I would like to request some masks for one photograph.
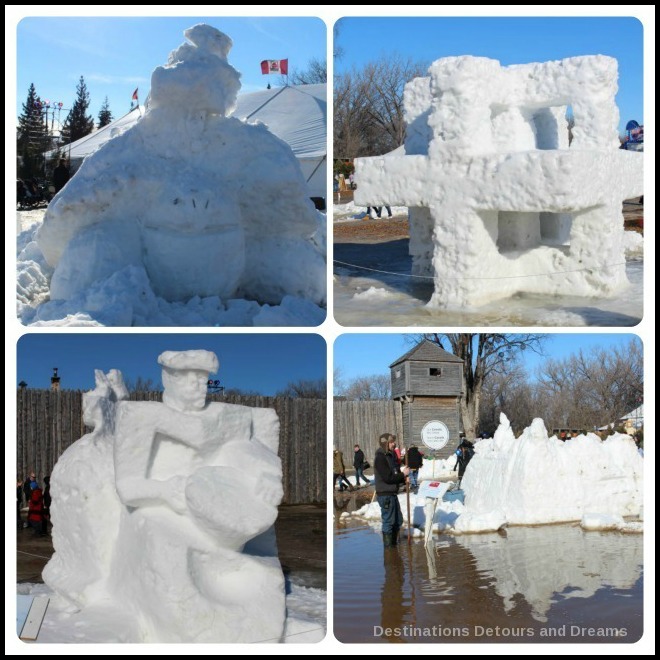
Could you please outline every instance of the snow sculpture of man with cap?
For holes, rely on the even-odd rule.
[[[104,596],[135,617],[141,642],[224,642],[279,641],[285,626],[284,580],[277,556],[272,529],[283,492],[280,461],[278,457],[279,423],[275,411],[222,403],[206,403],[208,373],[218,371],[218,357],[207,350],[161,353],[158,362],[163,366],[164,403],[119,401],[114,407],[114,475],[120,510]]]

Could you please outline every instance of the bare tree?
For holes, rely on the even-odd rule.
[[[536,416],[540,416],[537,388],[528,381],[528,375],[521,364],[517,363],[510,369],[504,372],[491,374],[484,382],[479,420],[479,429],[492,435],[499,425],[500,413],[504,413],[508,418],[515,433],[519,434],[531,423]]]
[[[634,337],[625,347],[611,349],[595,348],[588,352],[581,351],[562,360],[548,360],[538,371],[540,393],[548,405],[548,417],[554,428],[576,428],[591,429],[610,424],[614,424],[624,415],[638,407],[643,400],[643,351],[641,342]]]
[[[405,133],[405,124],[403,116],[403,93],[405,84],[414,78],[424,74],[427,68],[426,63],[416,62],[395,53],[388,57],[367,63],[360,69],[355,68],[334,77],[334,153],[336,157],[347,158],[384,154],[403,144]]]
[[[325,378],[313,380],[305,380],[303,379],[288,383],[285,388],[277,392],[276,396],[282,397],[326,399],[327,395],[327,384]]]
[[[463,393],[460,399],[460,410],[463,428],[468,438],[477,436],[482,392],[485,380],[491,375],[507,373],[513,368],[523,351],[530,350],[542,354],[542,346],[547,335],[537,334],[442,333],[431,333],[416,336],[416,341],[427,339],[437,344],[463,360]]]
[[[372,375],[354,378],[340,391],[340,394],[349,400],[387,400],[391,398],[391,379],[389,375],[381,374]]]
[[[221,390],[222,395],[226,397],[231,396],[264,396],[261,392],[254,390],[250,389],[238,388],[234,387],[232,388],[225,388]]]
[[[139,392],[160,391],[163,389],[161,383],[154,383],[153,379],[149,378],[143,378],[139,375],[134,381],[129,378],[124,379],[124,384],[129,392]]]
[[[324,60],[313,58],[308,61],[306,69],[301,70],[293,69],[289,75],[289,83],[297,85],[302,85],[323,83],[327,83],[327,63],[325,59]]]
[[[341,367],[335,366],[333,370],[333,390],[334,394],[339,395],[343,390],[345,386],[344,383],[344,377],[343,372]]]

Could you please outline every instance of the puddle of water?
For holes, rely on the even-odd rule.
[[[367,525],[352,523],[336,531],[334,546],[334,634],[340,642],[487,643],[632,643],[641,638],[643,629],[642,610],[643,582],[642,535],[585,531],[574,525],[508,528],[507,533],[436,537],[427,550],[420,541],[384,551],[380,535]]]
[[[334,268],[334,315],[337,322],[344,326],[486,326],[635,326],[641,321],[643,306],[643,260],[631,260],[626,263],[626,273],[631,285],[612,298],[600,299],[569,296],[518,295],[478,307],[461,310],[439,310],[425,306],[433,292],[433,283],[414,278],[367,271],[336,264]],[[338,261],[399,273],[411,273],[411,258],[407,253],[407,241],[401,240],[377,245],[351,244],[335,244],[334,257]],[[367,297],[356,295],[368,291],[372,286],[379,291],[378,295]]]

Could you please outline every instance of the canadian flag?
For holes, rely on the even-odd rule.
[[[281,74],[288,75],[288,59],[284,59],[282,60],[263,60],[261,63],[261,68],[262,74],[280,73]]]

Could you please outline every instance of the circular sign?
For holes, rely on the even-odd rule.
[[[421,434],[422,443],[433,450],[439,450],[445,447],[449,441],[449,431],[447,426],[442,422],[437,420],[433,420],[426,423],[422,429]]]

